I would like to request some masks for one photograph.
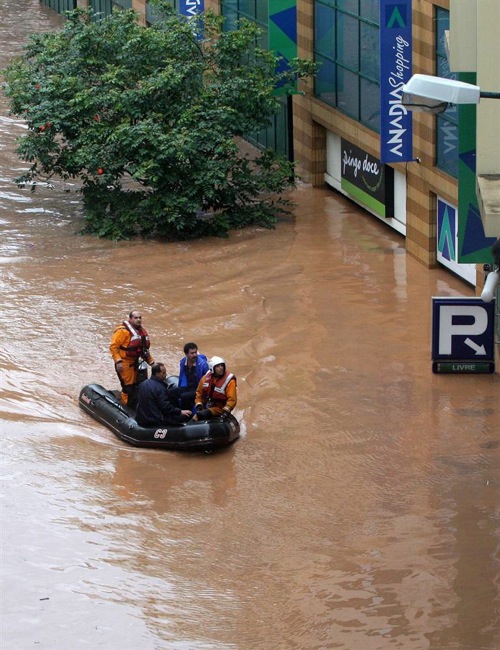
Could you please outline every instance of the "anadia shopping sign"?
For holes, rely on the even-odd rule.
[[[388,163],[405,162],[413,159],[412,146],[412,120],[411,111],[401,104],[402,92],[402,86],[412,77],[412,17],[411,0],[380,0],[380,112],[381,116],[380,127],[381,153],[380,158],[382,162]]]
[[[179,13],[186,16],[191,17],[204,12],[204,0],[180,0],[179,5]]]
[[[204,0],[180,0],[179,5],[179,14],[183,15],[189,18],[193,18],[204,12]],[[203,36],[201,25],[198,25],[195,29],[195,35],[197,40],[202,40]]]

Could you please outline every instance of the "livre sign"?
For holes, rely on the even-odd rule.
[[[343,139],[341,145],[341,189],[380,216],[387,218],[394,217],[394,182],[393,169],[361,149]]]

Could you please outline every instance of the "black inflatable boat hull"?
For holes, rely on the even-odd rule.
[[[147,428],[139,426],[134,418],[133,413],[121,404],[117,395],[97,384],[88,384],[81,389],[79,400],[80,407],[92,417],[110,429],[119,439],[135,446],[184,451],[203,451],[208,452],[229,446],[239,438],[240,430],[238,421],[231,415],[224,422],[219,418],[215,418],[207,422],[189,422],[184,424],[162,428]]]

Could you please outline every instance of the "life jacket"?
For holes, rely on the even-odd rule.
[[[131,335],[130,343],[126,346],[120,346],[120,349],[126,352],[127,357],[134,359],[138,359],[140,357],[148,356],[148,350],[150,346],[150,339],[147,331],[143,326],[140,330],[136,330],[128,321],[124,321],[117,329],[128,329]]]
[[[213,406],[224,407],[227,401],[226,390],[227,386],[232,379],[236,380],[236,376],[232,373],[225,373],[222,377],[216,378],[210,370],[205,376],[203,380],[203,395],[207,402],[207,406]]]

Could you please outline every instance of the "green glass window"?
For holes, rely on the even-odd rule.
[[[256,22],[263,31],[263,36],[259,45],[262,47],[268,47],[268,4],[267,0],[221,0],[221,13],[226,19],[224,29],[228,31],[237,28],[238,21],[243,18]]]
[[[42,4],[46,6],[59,13],[63,13],[64,12],[73,10],[77,8],[77,0],[42,0]]]
[[[149,27],[158,20],[156,13],[154,6],[147,2],[146,1],[145,10],[146,23]],[[167,4],[171,6],[178,12],[178,0],[167,0]]]
[[[315,96],[377,132],[379,131],[380,112],[379,55],[379,0],[314,0],[314,60],[321,65],[315,80]]]
[[[224,29],[228,31],[237,29],[238,21],[243,18],[256,22],[263,31],[262,35],[258,43],[259,47],[265,49],[269,47],[268,26],[268,0],[221,0],[221,13],[225,18]],[[292,138],[290,132],[291,117],[290,98],[285,96],[281,98],[281,107],[278,113],[274,116],[272,125],[268,128],[259,132],[247,136],[248,141],[261,148],[271,148],[289,158],[293,158],[292,148]]]
[[[112,13],[113,8],[113,4],[112,0],[90,0],[90,6],[95,14],[99,14],[98,20],[104,18]]]

